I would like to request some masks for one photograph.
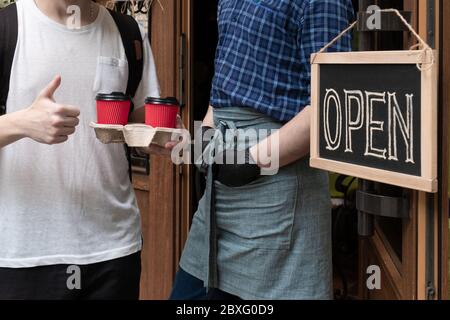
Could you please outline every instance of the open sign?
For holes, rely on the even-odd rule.
[[[437,192],[437,67],[431,55],[431,51],[393,51],[382,52],[323,53],[314,55],[312,59],[312,117],[311,166],[317,168],[370,180],[428,192]]]

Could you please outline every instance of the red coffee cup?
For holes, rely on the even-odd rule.
[[[176,128],[177,120],[177,115],[179,111],[180,107],[178,102],[176,98],[171,97],[165,98],[156,98],[150,97],[145,100],[145,120],[146,124],[155,128]]]
[[[128,123],[129,115],[131,107],[131,101],[130,97],[122,93],[118,92],[112,92],[114,93],[106,94],[100,93],[96,96],[97,106],[97,120],[98,124],[117,125],[127,125]]]

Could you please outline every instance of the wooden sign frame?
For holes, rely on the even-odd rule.
[[[364,179],[431,193],[436,193],[438,189],[437,146],[437,123],[438,112],[437,108],[438,78],[438,53],[434,51],[394,51],[327,53],[320,53],[312,55],[311,102],[311,156],[310,163],[311,167],[356,177]],[[343,162],[325,159],[320,156],[320,92],[320,67],[325,64],[408,64],[421,65],[421,148],[421,176],[416,176]]]

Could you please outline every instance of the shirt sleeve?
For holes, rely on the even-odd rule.
[[[310,82],[311,76],[311,70],[310,59],[312,54],[317,52],[335,38],[339,34],[348,27],[354,18],[354,12],[351,0],[309,0],[305,2],[304,13],[300,23],[303,29],[299,32],[298,45],[301,51],[302,62],[301,83],[304,88],[307,88],[308,94],[308,104],[310,104],[310,96],[311,86]],[[330,48],[329,47],[328,52],[340,52],[351,51],[351,32],[349,32]]]
[[[154,59],[149,39],[146,33],[141,29],[142,36],[143,40],[143,56],[144,62],[143,73],[141,81],[139,85],[136,93],[133,99],[135,109],[145,106],[145,99],[148,97],[160,97],[160,88],[157,76],[156,68]]]

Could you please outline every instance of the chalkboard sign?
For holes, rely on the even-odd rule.
[[[312,119],[311,166],[317,168],[366,179],[428,192],[437,192],[437,67],[430,52],[415,51],[381,52],[325,53],[313,55],[312,60]]]

